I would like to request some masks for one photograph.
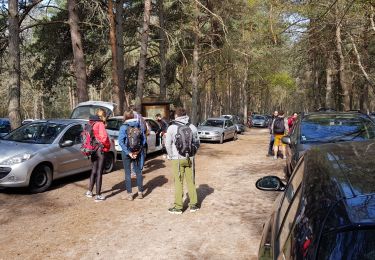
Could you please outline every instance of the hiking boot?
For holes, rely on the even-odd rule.
[[[173,208],[169,208],[168,211],[169,213],[174,214],[182,214],[182,210],[180,209],[178,209],[174,207]]]
[[[200,208],[195,205],[191,206],[190,207],[190,212],[195,212],[199,210],[199,209]]]
[[[106,200],[104,199],[106,198],[102,195],[96,195],[95,198],[95,202],[98,202]]]
[[[143,193],[144,192],[138,192],[138,194],[137,198],[139,199],[143,199],[144,198]]]
[[[91,191],[87,191],[85,194],[86,197],[91,198],[93,197],[93,193]]]

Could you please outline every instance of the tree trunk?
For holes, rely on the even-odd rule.
[[[145,73],[147,57],[148,38],[149,32],[150,15],[151,9],[151,0],[145,0],[144,9],[144,13],[143,26],[141,38],[141,46],[139,64],[138,76],[137,85],[137,89],[135,101],[136,110],[140,113],[141,113],[143,95],[145,82]]]
[[[342,43],[341,26],[342,28],[341,21],[340,15],[339,15],[337,3],[336,4],[336,46],[337,52],[339,59],[339,68],[338,73],[339,81],[341,88],[342,101],[343,99],[342,107],[344,111],[350,110],[349,88],[349,87],[346,81],[345,60],[344,55],[342,49]]]
[[[77,11],[77,5],[76,0],[68,0],[69,23],[71,36],[72,45],[74,60],[74,73],[76,78],[77,84],[77,88],[78,102],[83,102],[89,100],[87,88],[87,76],[83,50],[82,41],[81,35],[79,29],[79,19]]]
[[[124,0],[118,0],[116,3],[116,16],[115,14],[116,22],[116,32],[117,54],[117,69],[119,89],[119,102],[123,105],[119,107],[119,112],[121,116],[124,112],[124,111],[128,109],[129,105],[128,101],[126,97],[125,85],[124,66],[124,55],[123,32],[123,22],[124,4]]]
[[[21,72],[20,65],[20,42],[19,33],[20,29],[19,27],[18,4],[18,0],[11,0],[8,2],[9,12],[8,22],[9,34],[9,79],[8,110],[8,114],[11,124],[11,128],[14,129],[21,125],[20,100],[20,93],[21,89],[20,82],[20,76]]]
[[[248,111],[248,93],[246,87],[248,79],[248,73],[249,67],[248,62],[249,64],[248,59],[245,64],[246,68],[245,69],[244,79],[242,85],[241,84],[243,96],[243,116],[246,123]]]
[[[333,55],[330,51],[327,62],[326,75],[326,87],[325,104],[326,108],[333,108],[333,96],[332,94],[333,90],[332,77],[334,68],[333,67],[334,62],[333,59]]]
[[[192,111],[191,120],[192,124],[196,125],[197,124],[198,116],[198,98],[199,66],[199,14],[199,10],[198,5],[195,1],[194,12],[195,12],[194,23],[194,42],[192,72]]]
[[[158,0],[159,16],[159,25],[160,27],[159,32],[160,44],[159,42],[160,62],[160,98],[162,99],[166,99],[166,61],[167,45],[166,47],[167,41],[165,31],[165,21],[164,14],[165,16],[164,4],[164,0]]]

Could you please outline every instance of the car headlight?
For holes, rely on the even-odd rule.
[[[217,131],[213,131],[215,132],[212,132],[212,134],[219,134],[221,133]]]
[[[30,159],[31,157],[32,159],[33,154],[29,153],[21,153],[23,154],[19,154],[5,160],[1,162],[0,163],[2,165],[12,165],[21,163]]]

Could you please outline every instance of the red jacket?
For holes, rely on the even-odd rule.
[[[110,145],[110,140],[106,131],[104,123],[100,121],[96,121],[93,125],[93,133],[97,141],[101,143],[103,146],[103,152],[108,152],[110,149],[111,143]]]

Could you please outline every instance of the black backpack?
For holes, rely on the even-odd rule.
[[[127,129],[127,146],[131,152],[136,152],[141,150],[142,146],[141,144],[142,132],[139,126],[128,126]]]
[[[191,157],[195,155],[198,149],[196,145],[194,144],[193,133],[190,127],[189,126],[190,124],[175,123],[178,127],[177,129],[177,133],[175,136],[175,145],[180,156],[187,157],[187,158]]]
[[[273,129],[273,133],[276,134],[284,134],[285,130],[285,125],[284,118],[277,117],[274,121]]]

